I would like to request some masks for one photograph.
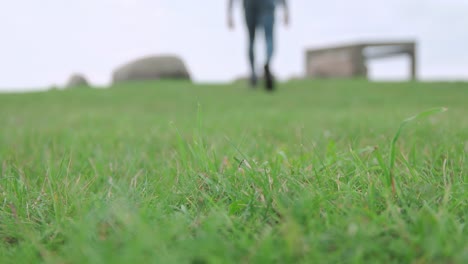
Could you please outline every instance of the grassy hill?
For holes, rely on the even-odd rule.
[[[81,89],[23,94],[0,94],[0,263],[364,263],[468,263],[467,205],[468,147],[468,83],[374,83],[363,81],[294,81],[282,85],[279,92],[272,94],[250,90],[240,85],[194,85],[183,82],[133,83],[107,89]],[[399,130],[403,121],[420,113],[417,117]],[[449,111],[439,113],[443,106]]]

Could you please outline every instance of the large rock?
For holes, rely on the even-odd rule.
[[[79,74],[73,74],[69,79],[66,85],[66,88],[85,87],[89,86],[89,82],[87,80],[83,75]]]
[[[191,78],[184,62],[179,58],[175,56],[155,56],[139,59],[124,65],[115,70],[113,76],[113,83],[117,83],[130,81],[149,80],[172,79],[181,79],[190,80]]]

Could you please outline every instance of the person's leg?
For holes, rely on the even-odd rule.
[[[262,18],[263,26],[265,35],[266,45],[266,50],[267,54],[266,59],[266,65],[269,65],[271,61],[274,54],[274,21],[275,23],[274,9],[270,9],[272,10],[266,10],[263,15]]]
[[[268,90],[274,90],[274,82],[272,74],[270,69],[271,61],[273,57],[274,53],[274,33],[275,11],[274,6],[266,6],[263,11],[262,16],[262,24],[264,29],[266,44],[266,60],[264,69],[265,85]]]
[[[255,36],[258,18],[258,16],[256,8],[252,1],[246,1],[244,8],[245,10],[245,14],[246,24],[248,32],[248,54],[250,66],[251,73],[250,78],[251,86],[255,86],[257,82],[257,78],[255,66]]]

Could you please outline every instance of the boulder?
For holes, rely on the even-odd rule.
[[[141,58],[126,64],[116,69],[113,74],[113,83],[118,83],[131,81],[152,80],[170,79],[191,80],[189,72],[184,62],[179,57],[173,56],[150,56],[152,57]]]
[[[89,86],[89,82],[87,80],[83,75],[79,74],[73,74],[69,79],[66,85],[66,88],[85,87]]]

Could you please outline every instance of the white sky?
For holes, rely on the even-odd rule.
[[[83,73],[94,85],[105,85],[110,82],[113,69],[123,63],[141,56],[170,53],[180,55],[186,62],[196,81],[227,81],[247,73],[244,26],[239,5],[236,11],[237,28],[233,33],[226,28],[226,0],[0,0],[0,90],[11,90],[38,89],[56,84],[61,86],[73,72]],[[275,72],[282,78],[303,74],[305,48],[360,40],[415,39],[420,42],[420,74],[425,79],[468,79],[468,1],[463,0],[290,0],[292,24],[289,28],[278,27],[277,36],[278,51],[274,63]],[[371,76],[378,79],[406,77],[408,68],[407,61],[403,58],[371,62]],[[263,41],[257,49],[263,59]],[[281,17],[278,11],[278,23]]]

